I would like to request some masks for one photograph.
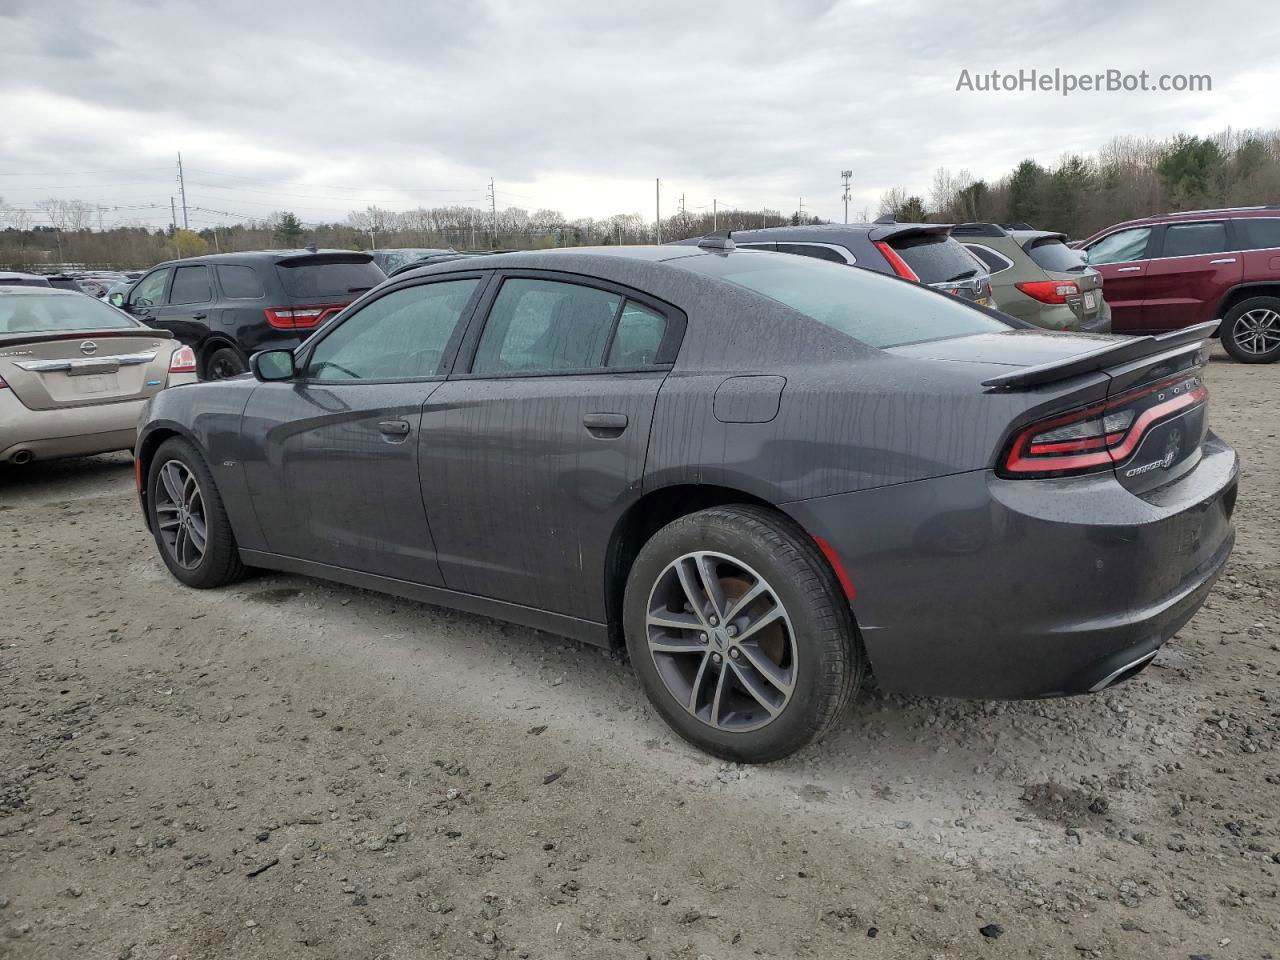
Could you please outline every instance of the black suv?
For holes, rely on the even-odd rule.
[[[737,248],[769,250],[812,257],[894,275],[944,291],[982,306],[994,307],[989,274],[983,264],[968,253],[964,246],[951,237],[952,224],[899,223],[886,218],[871,224],[832,224],[780,227],[732,231],[732,238]],[[678,243],[697,244],[700,238],[691,238]]]
[[[369,254],[340,250],[282,250],[203,256],[159,264],[135,283],[127,293],[111,295],[113,304],[153,327],[165,329],[196,350],[198,372],[203,379],[223,379],[248,371],[248,357],[259,350],[296,347],[314,329],[385,278]]]

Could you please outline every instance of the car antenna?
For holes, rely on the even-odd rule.
[[[874,224],[880,225],[895,224],[897,223],[896,216],[891,213],[882,216],[875,220]]]
[[[727,252],[735,249],[736,245],[731,236],[731,229],[706,235],[701,238],[697,244],[699,248]]]

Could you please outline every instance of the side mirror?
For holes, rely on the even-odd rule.
[[[294,357],[290,350],[269,350],[256,353],[250,358],[250,367],[254,375],[258,380],[266,382],[288,380],[295,375]]]
[[[124,309],[124,294],[118,292],[111,294],[108,297],[110,304],[119,309]]]
[[[1081,247],[1078,251],[1081,257],[1082,263],[1089,264],[1089,250]]]

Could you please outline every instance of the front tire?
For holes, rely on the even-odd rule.
[[[184,439],[173,437],[161,444],[152,459],[148,473],[147,506],[151,529],[162,558],[174,577],[189,586],[200,589],[220,587],[242,578],[244,570],[226,512],[207,464],[193,445]]]
[[[249,369],[247,363],[236,348],[224,346],[216,349],[209,355],[205,365],[206,375],[205,379],[210,381],[228,379],[244,373]]]
[[[738,505],[707,509],[678,519],[659,530],[641,549],[628,577],[623,612],[628,653],[646,695],[668,724],[684,739],[714,756],[743,763],[764,763],[784,757],[825,735],[837,723],[861,685],[866,660],[849,605],[834,574],[812,540],[789,519],[763,507]]]
[[[1270,363],[1280,359],[1280,299],[1272,297],[1254,297],[1242,301],[1230,309],[1223,320],[1220,336],[1224,348],[1236,360],[1243,363]]]

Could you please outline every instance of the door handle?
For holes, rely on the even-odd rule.
[[[615,413],[591,413],[583,416],[583,424],[589,432],[599,437],[615,437],[621,434],[626,428],[629,422],[628,418],[625,414]]]
[[[408,421],[402,420],[391,420],[389,421],[383,421],[378,424],[379,432],[388,437],[400,438],[405,437],[410,433],[411,427]]]
[[[1233,258],[1223,258],[1211,260],[1210,263],[1214,265],[1219,264],[1228,264],[1236,262],[1236,258],[1232,257]]]
[[[1122,268],[1117,268],[1117,272],[1140,272],[1142,268],[1140,267],[1126,267]]]
[[[196,313],[192,315],[193,319],[198,320],[203,320],[207,318],[207,313]]]

